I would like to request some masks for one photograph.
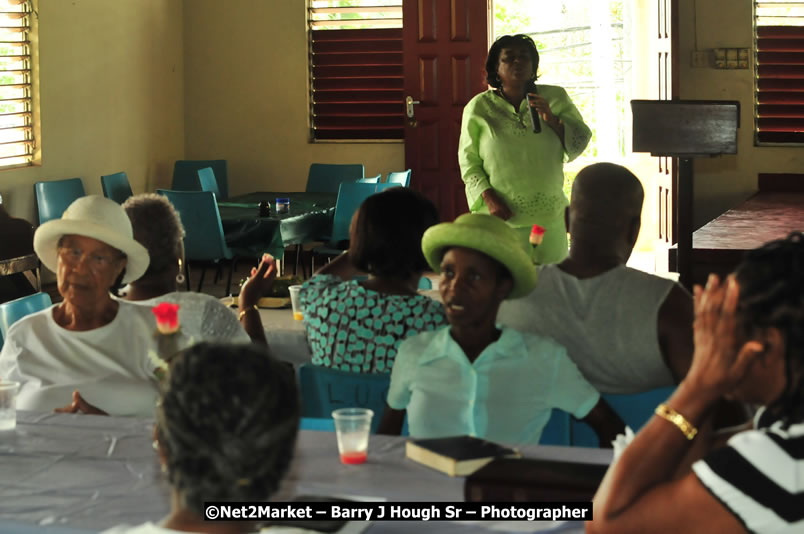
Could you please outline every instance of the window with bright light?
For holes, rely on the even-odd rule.
[[[761,145],[786,144],[804,144],[804,2],[781,1],[755,1],[756,73],[755,123],[756,142]]]
[[[631,142],[630,112],[628,108],[631,97],[631,51],[629,2],[624,0],[557,0],[553,2],[535,2],[531,0],[495,0],[493,27],[495,38],[508,34],[527,33],[534,41],[540,54],[539,83],[564,87],[593,133],[588,147],[580,157],[565,166],[565,193],[569,197],[572,181],[579,170],[590,163],[597,161],[618,161],[625,157]]]
[[[31,0],[0,0],[0,167],[28,165],[32,164],[35,145],[33,128],[31,37],[31,26],[33,13]]]
[[[310,0],[308,12],[310,46],[311,138],[316,141],[337,140],[400,140],[404,138],[404,111],[402,47],[402,0]]]

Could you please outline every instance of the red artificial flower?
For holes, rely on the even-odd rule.
[[[161,333],[171,333],[178,330],[179,324],[178,315],[179,305],[167,302],[163,302],[152,308],[152,311],[156,317],[157,327]]]
[[[529,241],[532,245],[537,246],[542,242],[544,235],[545,229],[539,225],[534,224],[531,232],[529,237]]]

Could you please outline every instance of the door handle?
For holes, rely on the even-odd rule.
[[[405,100],[406,108],[406,114],[409,120],[414,120],[415,118],[414,105],[420,104],[420,101],[414,100],[411,96],[407,96]]]

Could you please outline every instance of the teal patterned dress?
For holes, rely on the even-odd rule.
[[[409,296],[380,293],[363,287],[355,280],[349,281],[330,275],[315,275],[303,285],[300,295],[305,327],[313,357],[312,364],[340,370],[365,373],[390,373],[394,363],[399,344],[408,337],[423,332],[436,330],[447,323],[442,304],[424,295]]]

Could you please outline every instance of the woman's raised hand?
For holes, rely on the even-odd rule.
[[[488,209],[490,214],[498,217],[504,220],[506,220],[512,217],[513,213],[510,209],[493,189],[486,189],[481,196]]]
[[[749,369],[751,364],[763,351],[763,346],[759,341],[751,340],[739,345],[736,311],[739,294],[739,288],[736,278],[731,274],[723,284],[716,275],[711,273],[705,289],[695,285],[694,290],[694,341],[695,347],[692,365],[687,377],[701,393],[709,393],[718,397],[730,392],[741,382]]]
[[[273,257],[268,254],[264,254],[257,268],[251,268],[250,277],[244,282],[240,290],[239,303],[241,309],[247,309],[252,307],[257,304],[260,298],[269,292],[277,275],[277,271],[276,264]]]
[[[547,124],[552,126],[558,123],[558,118],[553,113],[547,100],[542,96],[536,93],[528,93],[527,98],[529,105],[533,108],[535,108],[541,117]]]

